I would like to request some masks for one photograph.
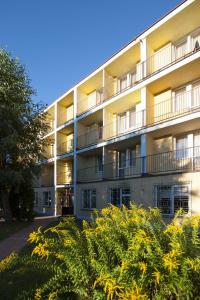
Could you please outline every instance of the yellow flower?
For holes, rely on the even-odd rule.
[[[176,250],[173,250],[169,252],[170,253],[165,254],[163,258],[164,262],[164,266],[169,269],[170,273],[171,272],[175,269],[177,269],[180,264],[177,259],[181,254],[181,252]]]
[[[160,283],[161,273],[159,271],[155,271],[153,274],[154,278],[155,276],[156,282],[158,285]]]
[[[139,262],[138,265],[139,265],[139,269],[142,271],[142,275],[144,275],[146,273],[147,269],[147,264],[144,262]]]
[[[39,256],[44,257],[48,257],[50,253],[48,249],[47,250],[48,245],[46,241],[42,244],[43,243],[40,243],[33,249],[32,254],[37,254]]]

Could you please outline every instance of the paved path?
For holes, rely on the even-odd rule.
[[[55,217],[38,217],[40,218],[35,218],[34,222],[32,224],[16,233],[12,235],[6,239],[0,242],[0,260],[4,259],[6,257],[12,253],[14,251],[16,252],[20,250],[22,247],[26,245],[29,234],[36,229],[41,226],[43,227],[47,226],[50,222],[55,221],[58,219]]]

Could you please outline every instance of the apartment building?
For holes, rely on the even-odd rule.
[[[46,159],[43,165],[43,171],[41,177],[35,183],[35,209],[40,212],[50,214],[73,213],[80,218],[89,218],[94,209],[101,209],[110,203],[120,206],[124,204],[128,206],[131,200],[146,206],[159,207],[165,216],[172,216],[181,207],[186,214],[200,214],[200,0],[187,0],[163,17],[108,60],[101,66],[58,99],[47,108],[47,121],[51,128],[45,138],[50,141],[45,153]]]

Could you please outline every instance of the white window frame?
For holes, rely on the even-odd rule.
[[[119,194],[119,204],[115,206],[120,207],[122,207],[123,203],[122,204],[122,200],[124,196],[128,196],[130,198],[129,202],[130,204],[131,198],[131,191],[130,187],[111,187],[113,188],[109,188],[109,203],[113,205],[116,205],[112,203],[112,198],[111,200],[112,194],[112,190],[118,190]],[[127,190],[129,190],[129,193],[126,193],[122,191],[126,189]]]
[[[159,184],[154,186],[155,190],[155,198],[156,202],[155,205],[156,207],[161,209],[161,207],[158,207],[158,187],[165,186],[170,186],[171,189],[170,194],[170,213],[168,214],[162,214],[165,216],[174,216],[175,213],[174,208],[174,200],[175,196],[174,192],[175,188],[180,187],[187,187],[188,189],[188,213],[186,213],[186,215],[190,215],[192,211],[192,204],[191,187],[191,183],[182,183],[178,184]]]
[[[96,188],[92,189],[83,189],[82,192],[82,209],[85,210],[91,210],[96,209],[97,204],[94,208],[92,205],[92,197],[95,196],[95,202],[96,205],[97,198]],[[84,195],[86,191],[88,193],[87,197],[89,194],[89,207],[85,207],[84,202],[85,198],[84,200]]]

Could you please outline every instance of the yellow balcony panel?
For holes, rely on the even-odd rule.
[[[78,87],[78,97],[77,110],[77,114],[79,115],[89,110],[103,102],[103,70],[83,83]]]
[[[57,185],[65,185],[72,184],[73,182],[73,160],[59,160],[57,166]]]
[[[33,184],[34,187],[50,187],[54,186],[54,166],[53,164],[49,164],[47,165],[43,165],[42,168],[40,175],[37,177],[35,177]]]
[[[73,125],[71,125],[57,132],[57,155],[60,155],[72,152],[73,150],[74,135],[73,130]]]
[[[63,124],[68,122],[74,118],[74,114],[73,97],[74,97],[73,92],[66,96],[61,100],[58,103],[58,113],[57,111],[58,117],[57,122],[57,126],[59,126]]]
[[[48,133],[52,132],[55,128],[55,110],[54,106],[52,107],[51,107],[46,111],[46,115],[45,118],[46,122],[49,127],[48,132],[46,133]]]
[[[77,139],[77,148],[81,148],[86,147],[90,145],[96,144],[102,140],[102,134],[103,116],[103,112],[104,111],[100,110],[93,114],[79,121],[77,125],[77,130],[78,134]]]
[[[47,140],[47,144],[45,148],[44,147],[44,151],[43,155],[45,159],[48,159],[53,158],[55,153],[54,152],[54,142],[55,144],[54,138],[48,138]]]
[[[102,167],[103,165],[103,160],[102,149],[95,149],[95,150],[88,152],[90,153],[85,153],[78,156],[77,159],[78,168],[77,171],[78,182],[97,181],[102,179],[103,171]]]

